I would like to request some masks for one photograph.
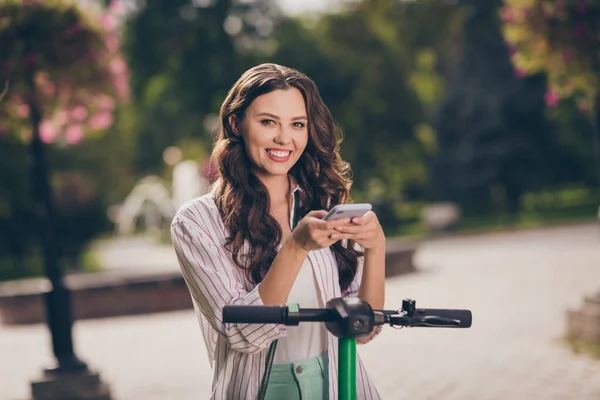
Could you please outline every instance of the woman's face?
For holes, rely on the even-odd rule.
[[[294,87],[286,90],[276,90],[260,96],[255,99],[246,110],[245,116],[238,126],[238,132],[242,136],[247,154],[254,167],[254,171],[259,178],[286,175],[298,160],[307,146],[308,138],[308,119],[304,99],[300,91]]]

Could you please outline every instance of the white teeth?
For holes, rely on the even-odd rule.
[[[269,153],[274,156],[277,157],[283,158],[288,156],[291,152],[289,151],[280,151],[268,150]]]

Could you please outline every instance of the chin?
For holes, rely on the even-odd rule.
[[[291,167],[281,167],[277,168],[270,168],[266,169],[265,173],[268,175],[272,176],[276,176],[287,175],[291,169]]]
[[[261,174],[268,176],[278,176],[287,175],[295,163],[287,163],[278,165],[274,165],[271,163],[267,163],[263,164]]]

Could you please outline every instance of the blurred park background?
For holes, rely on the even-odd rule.
[[[521,228],[548,228],[551,236],[523,237],[543,258],[558,250],[580,254],[564,260],[574,271],[585,263],[577,282],[569,280],[557,291],[550,285],[547,294],[561,293],[575,301],[600,288],[598,223],[600,208],[600,2],[593,0],[310,0],[46,0],[0,0],[0,280],[7,284],[48,275],[47,256],[39,238],[42,225],[48,222],[58,267],[70,275],[96,276],[122,265],[142,271],[151,263],[161,264],[156,270],[177,270],[169,249],[168,226],[180,203],[203,193],[215,173],[209,160],[221,103],[232,84],[249,67],[266,61],[298,68],[314,80],[344,134],[342,154],[354,171],[353,201],[373,203],[388,237],[400,243],[425,243],[409,246],[417,261],[445,265],[437,249],[463,249],[475,266],[478,262],[468,243],[486,245],[491,231],[519,235]],[[429,307],[448,308],[443,285],[430,287],[426,280],[418,294],[431,296],[440,302]],[[480,299],[474,296],[456,308],[478,307]],[[411,293],[410,278],[405,278],[396,289]],[[4,330],[8,338],[24,337],[25,332]],[[155,398],[196,398],[164,393]],[[562,318],[566,303],[554,304]],[[29,376],[14,376],[25,387]],[[579,245],[559,246],[580,237]],[[492,250],[504,254],[500,244],[491,244]],[[130,330],[150,322],[131,323]],[[31,374],[42,367],[28,364]],[[519,244],[509,240],[506,251]],[[147,394],[127,398],[152,398]]]
[[[109,3],[80,1],[80,9],[92,8],[89,30],[98,37],[75,42],[78,28],[69,27],[69,16],[60,17],[59,2],[44,2],[57,8],[57,17],[34,16],[37,1],[8,2],[18,15],[3,11],[3,30],[11,18],[41,18],[35,29],[55,29],[55,42],[34,43],[27,53],[24,31],[2,37],[4,78],[8,92],[0,104],[0,175],[0,280],[42,274],[37,242],[28,147],[32,117],[26,97],[30,89],[5,73],[33,68],[41,111],[40,134],[47,148],[57,214],[58,244],[66,268],[94,268],[94,260],[85,250],[92,239],[113,235],[119,209],[138,183],[149,176],[169,193],[149,195],[141,188],[139,197],[157,202],[176,198],[205,188],[182,167],[182,185],[198,188],[173,190],[175,165],[186,160],[198,163],[199,175],[207,176],[207,164],[216,127],[218,109],[229,87],[244,70],[258,63],[270,61],[298,68],[316,81],[322,95],[345,134],[342,151],[354,170],[353,199],[375,203],[388,235],[422,236],[428,233],[423,210],[432,203],[451,202],[461,208],[455,229],[466,230],[535,225],[598,218],[599,189],[594,137],[594,92],[599,72],[580,58],[593,57],[584,47],[555,48],[519,25],[524,21],[500,10],[500,1],[366,1],[313,2],[319,12],[304,10],[311,2],[262,0],[124,1]],[[566,20],[564,25],[594,29],[598,10],[592,9],[582,22]],[[159,209],[166,220],[175,208],[158,204]],[[502,31],[516,37],[514,45],[506,41]],[[598,30],[588,32],[597,47]],[[542,63],[531,63],[527,57],[540,57]],[[556,51],[562,59],[552,61]],[[143,227],[143,217],[134,221]],[[131,206],[131,213],[143,207]]]

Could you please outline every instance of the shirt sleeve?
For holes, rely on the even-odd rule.
[[[223,306],[228,305],[264,305],[258,292],[258,284],[252,291],[247,291],[234,273],[233,268],[239,268],[225,254],[225,250],[217,245],[204,229],[195,229],[189,224],[176,217],[171,226],[171,236],[182,274],[194,302],[213,328],[226,337],[232,349],[247,353],[253,353],[265,350],[275,339],[288,335],[285,325],[271,324],[257,324],[223,323],[222,318]]]

